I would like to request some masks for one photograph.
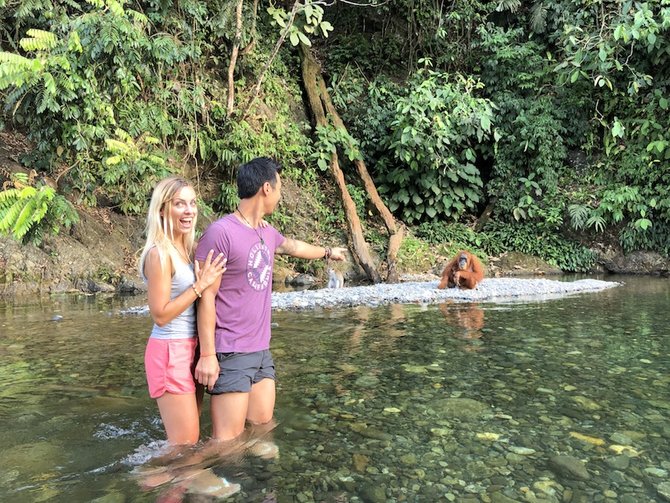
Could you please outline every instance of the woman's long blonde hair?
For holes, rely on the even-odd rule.
[[[175,194],[183,188],[192,186],[187,180],[179,176],[171,176],[159,182],[154,189],[152,195],[148,211],[145,231],[146,235],[146,242],[138,264],[141,278],[145,278],[144,271],[144,265],[148,252],[155,246],[158,251],[162,269],[166,266],[166,260],[168,256],[174,261],[179,259],[179,253],[173,244],[174,236],[171,219],[161,217],[161,211],[165,215],[169,215]],[[184,243],[189,259],[192,255],[195,238],[195,228],[197,215],[193,217],[193,222],[190,232],[184,236]]]

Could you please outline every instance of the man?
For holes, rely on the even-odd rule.
[[[257,158],[239,167],[237,181],[240,202],[236,211],[211,224],[200,239],[196,252],[196,259],[203,264],[211,248],[227,258],[226,271],[219,281],[203,292],[197,308],[197,321],[200,344],[200,358],[196,366],[195,377],[211,394],[211,410],[214,439],[229,440],[237,437],[244,431],[245,423],[264,424],[271,421],[275,402],[275,377],[274,364],[269,350],[271,315],[271,296],[273,261],[275,253],[307,259],[320,259],[345,260],[345,249],[315,246],[302,241],[286,238],[271,226],[261,226],[262,219],[273,212],[279,201],[281,193],[280,165],[268,158]]]

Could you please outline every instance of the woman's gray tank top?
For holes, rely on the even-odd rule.
[[[195,302],[189,306],[189,307],[176,317],[162,327],[154,324],[150,337],[161,339],[179,339],[196,337],[197,333],[195,314]],[[175,271],[172,277],[170,299],[172,300],[186,290],[190,289],[196,278],[192,264],[187,264],[181,261],[182,260],[171,260]]]

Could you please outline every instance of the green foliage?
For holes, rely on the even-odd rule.
[[[145,60],[151,60],[153,47],[146,30],[146,17],[138,12],[124,9],[121,3],[110,0],[104,2],[92,2],[91,10],[75,17],[55,17],[50,20],[55,32],[31,29],[19,44],[31,57],[6,52],[0,54],[0,89],[6,89],[6,107],[11,110],[15,124],[26,127],[36,147],[27,162],[50,173],[57,162],[77,164],[77,169],[68,170],[65,179],[71,187],[78,190],[84,200],[95,202],[96,194],[103,194],[119,204],[124,212],[138,212],[144,208],[144,202],[156,178],[166,173],[165,169],[155,169],[161,163],[155,155],[143,156],[131,151],[109,155],[119,123],[133,131],[132,122],[124,120],[124,107],[114,108],[120,98],[133,103],[141,94],[143,81],[150,81],[152,76]],[[106,154],[109,158],[101,165],[101,160]],[[133,143],[129,137],[123,141]]]
[[[415,74],[405,90],[382,77],[367,85],[358,73],[349,70],[333,83],[333,100],[345,109],[344,117],[351,125],[352,136],[360,139],[360,149],[377,182],[380,193],[391,210],[409,223],[443,218],[453,222],[468,211],[474,211],[481,202],[483,184],[478,166],[481,144],[491,139],[493,108],[491,103],[475,96],[481,89],[481,84],[458,75],[453,76],[425,69]]]
[[[399,271],[415,270],[428,270],[433,264],[435,254],[434,251],[427,242],[416,237],[410,236],[406,236],[403,240],[397,254],[397,264]]]
[[[16,41],[14,51],[0,53],[0,92],[4,90],[5,112],[16,128],[26,130],[36,149],[23,161],[37,169],[57,176],[65,190],[74,191],[84,203],[108,202],[126,213],[141,212],[154,180],[176,169],[174,159],[199,161],[219,169],[224,179],[232,179],[234,167],[258,154],[275,157],[291,169],[304,163],[311,146],[302,124],[293,121],[287,91],[301,100],[294,73],[278,58],[264,81],[263,95],[244,120],[228,117],[224,105],[226,90],[222,89],[216,76],[216,67],[227,65],[228,49],[224,39],[234,39],[234,3],[226,2],[209,3],[187,0],[174,6],[157,2],[130,4],[114,0],[92,0],[86,3],[33,0],[1,9],[0,16],[18,18],[20,23],[31,26],[24,38]],[[243,104],[248,98],[244,73],[265,63],[272,40],[260,39],[256,51],[238,62],[237,95]],[[326,33],[330,30],[320,7],[303,7],[300,14],[305,34],[314,26]],[[127,152],[113,152],[117,140],[127,145]],[[244,22],[243,41],[250,41],[249,23]],[[118,130],[128,133],[122,140],[118,136]]]
[[[481,246],[481,237],[470,227],[460,223],[447,224],[443,222],[425,222],[419,225],[416,230],[417,236],[432,244],[441,244],[448,243],[456,248],[477,248]]]
[[[218,196],[216,198],[217,205],[220,210],[227,213],[235,210],[239,203],[239,198],[237,194],[237,188],[235,184],[224,182],[220,187]]]
[[[378,168],[379,190],[386,198],[391,211],[399,211],[403,219],[409,223],[436,218],[457,219],[467,211],[475,209],[481,200],[483,183],[477,165],[477,145],[490,137],[494,107],[489,101],[475,96],[476,91],[482,88],[481,83],[459,75],[455,76],[423,69],[410,81],[408,94],[397,99],[389,138],[385,140],[390,156]]]
[[[495,116],[497,142],[487,154],[494,161],[487,192],[496,199],[495,215],[498,220],[533,221],[552,228],[558,228],[562,222],[562,210],[566,203],[560,194],[561,180],[567,173],[566,165],[568,149],[574,142],[568,138],[568,125],[579,134],[580,128],[572,123],[581,113],[575,98],[566,94],[553,83],[551,55],[542,55],[543,48],[538,42],[524,40],[524,32],[521,28],[506,30],[488,24],[479,28],[480,39],[476,44],[483,53],[481,78],[486,83],[492,101],[497,105]]]
[[[10,235],[17,241],[38,243],[42,241],[45,231],[57,234],[63,226],[68,229],[78,221],[78,216],[71,204],[51,187],[41,184],[34,186],[30,183],[28,176],[22,173],[14,173],[13,178],[14,187],[0,191],[0,235]]]
[[[327,170],[331,161],[332,154],[336,152],[338,147],[343,150],[346,158],[350,161],[358,160],[362,159],[358,143],[348,132],[346,129],[336,127],[329,123],[328,126],[317,125],[316,129],[317,141],[310,159],[315,162],[319,168],[323,171]]]
[[[311,47],[312,44],[308,36],[315,35],[321,35],[326,38],[333,29],[331,23],[323,19],[324,10],[318,3],[307,0],[303,4],[299,4],[295,19],[291,23],[291,15],[282,9],[272,6],[267,9],[274,21],[282,30],[287,29],[290,42],[294,47],[301,43]]]
[[[135,141],[128,133],[118,128],[116,134],[118,139],[105,139],[106,147],[105,156],[102,163],[100,177],[104,184],[102,188],[108,197],[126,214],[137,214],[146,209],[148,195],[159,180],[174,172],[167,165],[160,151],[155,150],[155,145],[159,143],[159,139],[146,135]]]
[[[310,175],[300,167],[312,152],[311,142],[305,135],[301,124],[292,124],[288,115],[277,114],[274,119],[267,120],[259,131],[246,121],[230,122],[227,135],[219,136],[214,128],[210,128],[200,134],[200,146],[207,145],[201,148],[205,160],[218,166],[225,175],[222,191],[216,201],[219,209],[229,208],[236,199],[236,187],[232,187],[236,167],[260,156],[267,156],[278,160],[285,169],[284,175],[297,180]]]
[[[235,113],[231,120],[225,121],[223,109],[218,102],[213,102],[211,123],[197,133],[198,152],[201,160],[216,167],[222,175],[224,185],[233,183],[237,166],[259,156],[267,156],[275,159],[281,163],[284,169],[283,175],[298,181],[310,179],[313,175],[313,170],[304,169],[312,152],[312,140],[305,135],[310,128],[308,124],[295,121],[291,108],[291,103],[300,99],[301,92],[288,68],[278,61],[265,79],[265,91],[264,102],[255,102],[248,114],[251,118],[240,118]],[[233,192],[220,194],[216,202],[219,210],[227,208],[237,196],[232,197]],[[244,87],[242,80],[236,92],[242,104],[249,98],[249,90]],[[268,115],[268,106],[272,106],[272,114]]]
[[[598,232],[603,232],[609,228],[622,228],[619,235],[622,247],[628,252],[640,249],[655,250],[667,255],[670,250],[670,244],[666,240],[668,225],[666,211],[667,200],[662,202],[650,194],[649,198],[645,197],[639,186],[620,185],[612,188],[599,187],[589,194],[581,194],[579,201],[569,206],[568,210],[572,227],[578,230],[592,229]],[[661,191],[666,192],[666,188]]]
[[[629,253],[636,250],[654,250],[659,252],[666,257],[670,259],[670,225],[665,222],[658,223],[653,227],[642,227],[639,220],[635,222],[630,222],[619,232],[619,240],[625,252]]]
[[[657,64],[667,61],[668,55],[664,45],[666,33],[670,25],[670,8],[664,0],[654,0],[647,2],[631,2],[610,7],[609,17],[602,20],[602,13],[593,8],[581,13],[574,13],[568,17],[564,34],[561,39],[566,58],[557,67],[564,82],[574,83],[585,78],[592,82],[597,89],[620,90],[632,97],[651,85],[653,78],[647,71],[652,69],[649,64]]]
[[[648,2],[613,4],[604,11],[594,8],[568,15],[564,34],[559,38],[563,52],[563,60],[555,66],[560,82],[572,92],[589,93],[597,105],[589,109],[592,115],[592,134],[600,148],[596,172],[592,178],[591,197],[578,199],[570,209],[571,221],[576,228],[592,228],[599,232],[609,228],[621,228],[620,241],[625,250],[644,249],[656,250],[667,254],[667,244],[658,238],[670,224],[670,201],[668,193],[670,178],[670,154],[668,150],[670,123],[668,92],[670,55],[667,51],[668,32],[670,28],[670,6],[662,0]]]
[[[366,216],[366,211],[368,200],[367,194],[364,188],[356,185],[351,184],[347,184],[347,188],[348,192],[352,199],[356,207],[359,218],[362,222],[365,222]]]
[[[337,43],[330,44],[324,54],[330,63],[329,67],[338,72],[351,61],[375,78],[381,70],[393,76],[403,77],[422,65],[421,58],[429,57],[435,62],[435,67],[452,72],[463,71],[471,52],[471,44],[477,26],[485,21],[486,17],[495,10],[496,2],[486,2],[478,0],[461,0],[445,3],[423,0],[394,0],[386,1],[370,0],[369,4],[375,8],[363,9],[359,7],[345,8],[338,7],[333,17],[334,33],[333,38]]]
[[[359,69],[348,67],[342,75],[334,74],[331,92],[334,105],[341,111],[343,119],[348,126],[351,136],[357,139],[361,145],[359,149],[367,163],[371,165],[386,165],[391,159],[385,144],[391,133],[390,125],[395,115],[395,107],[404,90],[401,86],[382,76],[369,83]]]
[[[482,235],[482,246],[489,255],[498,255],[505,252],[514,251],[540,257],[548,263],[557,267],[566,272],[588,272],[595,263],[596,255],[587,248],[566,239],[556,232],[552,232],[547,230],[539,231],[537,227],[528,223],[509,224],[501,222],[490,222],[484,229]]]

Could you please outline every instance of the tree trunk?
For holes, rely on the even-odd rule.
[[[236,27],[235,38],[231,54],[231,57],[228,69],[228,88],[227,111],[228,116],[232,115],[234,108],[234,72],[239,51],[240,44],[242,36],[242,16],[243,0],[238,0],[236,8]]]
[[[477,232],[481,232],[488,222],[489,221],[495,207],[496,198],[492,198],[489,202],[486,207],[482,213],[478,218],[473,229]]]
[[[378,213],[382,218],[389,234],[389,244],[387,254],[387,265],[388,269],[387,282],[394,283],[399,281],[396,266],[397,254],[401,244],[404,232],[404,228],[397,224],[394,217],[381,198],[363,160],[356,159],[354,163],[368,195]],[[327,90],[325,82],[321,74],[318,74],[317,78],[321,94],[321,98],[325,106],[327,114],[332,117],[335,127],[346,130],[344,123],[333,105]]]
[[[340,167],[337,152],[334,152],[331,157],[331,171],[340,191],[342,201],[347,219],[349,233],[353,248],[355,260],[365,272],[370,281],[374,283],[381,283],[381,278],[376,268],[363,235],[362,228],[355,204],[348,191],[343,173]]]
[[[375,283],[381,282],[381,278],[374,264],[363,236],[362,228],[355,204],[348,191],[339,162],[338,153],[334,152],[331,158],[330,168],[333,176],[338,186],[346,217],[355,260],[363,269],[371,281]],[[337,120],[336,127],[344,127],[332,104],[322,77],[320,67],[307,47],[301,44],[300,49],[302,64],[303,79],[309,103],[317,125],[328,126],[326,114],[330,113]],[[386,225],[396,230],[395,222],[389,211],[390,221],[385,220]],[[367,175],[369,183],[374,187],[373,183],[362,161],[363,173]],[[389,272],[393,271],[395,278],[395,256],[397,252],[397,247],[394,255],[393,266],[389,268]],[[364,179],[366,190],[370,193],[366,180]],[[374,193],[381,203],[375,188]]]

